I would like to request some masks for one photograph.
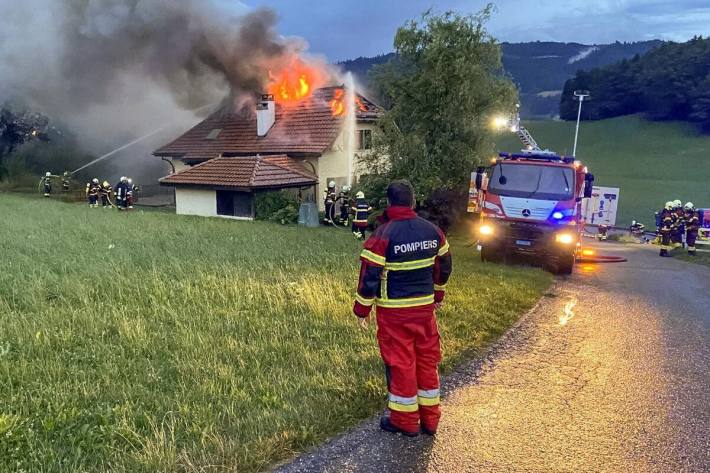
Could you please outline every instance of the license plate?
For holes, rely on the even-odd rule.
[[[520,246],[531,246],[532,244],[532,242],[527,240],[516,240],[516,244]]]

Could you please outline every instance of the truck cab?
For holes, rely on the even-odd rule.
[[[523,254],[542,262],[544,266],[559,274],[571,274],[577,254],[581,247],[581,237],[584,226],[582,207],[584,198],[591,197],[593,177],[582,163],[571,157],[559,156],[554,153],[545,151],[535,151],[519,154],[501,153],[498,158],[493,159],[489,168],[479,168],[472,176],[472,187],[470,194],[474,201],[472,206],[480,216],[478,230],[482,261],[502,262],[511,254]]]

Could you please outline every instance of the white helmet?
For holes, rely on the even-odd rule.
[[[673,204],[675,208],[681,208],[682,206],[682,201],[678,199],[677,199],[673,201]]]
[[[93,180],[92,178],[92,182],[95,184],[98,184],[99,182],[98,178],[94,178]]]
[[[344,192],[349,192],[351,190],[351,186],[347,185],[345,185],[340,189]]]
[[[363,191],[358,191],[356,195],[356,198],[360,199],[364,199],[365,197],[365,195]]]
[[[335,185],[335,181],[331,181],[328,183],[328,187],[331,188],[335,188],[336,184]]]
[[[120,180],[122,181],[120,182],[127,182],[127,178],[126,176],[122,176]]]
[[[51,177],[51,172],[46,172],[45,176],[47,177]]]
[[[694,210],[694,204],[691,202],[689,202],[685,204],[684,208],[687,210]]]
[[[667,210],[672,210],[674,207],[674,202],[672,201],[668,201],[667,203],[666,201],[665,208]]]
[[[132,184],[132,178],[128,178],[127,181],[129,184]]]

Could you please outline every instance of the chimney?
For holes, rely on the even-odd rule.
[[[270,94],[263,94],[256,107],[257,123],[257,134],[260,138],[266,135],[275,122],[275,105],[274,96]]]

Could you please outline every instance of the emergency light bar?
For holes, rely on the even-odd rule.
[[[521,159],[530,160],[538,160],[554,162],[563,162],[567,164],[575,163],[575,158],[570,156],[560,156],[553,153],[535,152],[533,153],[518,154],[514,153],[499,153],[499,156],[504,159],[510,159],[517,160]]]

